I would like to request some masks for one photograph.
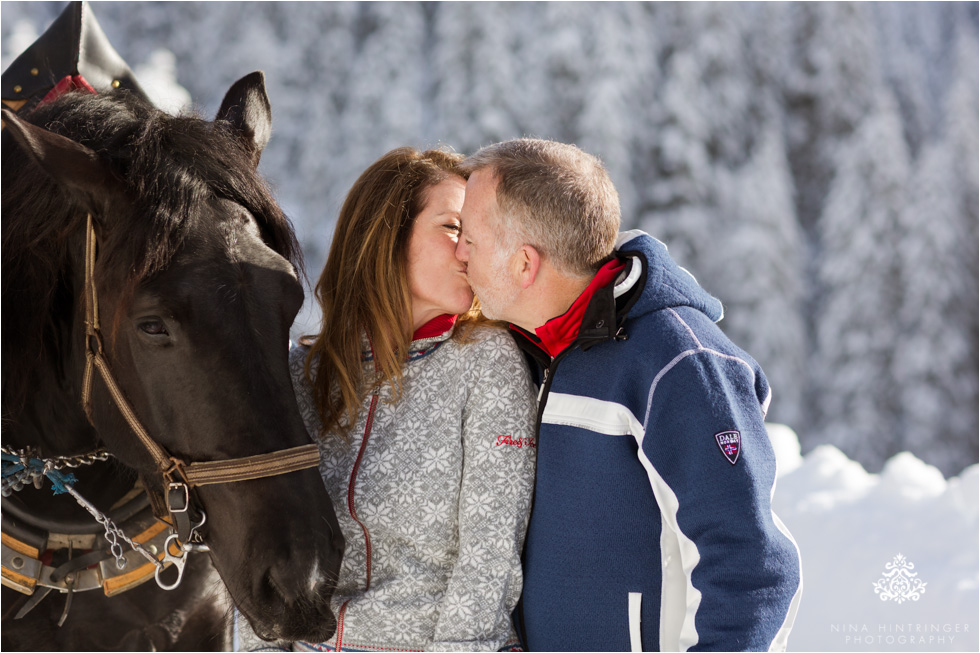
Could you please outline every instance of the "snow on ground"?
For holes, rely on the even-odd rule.
[[[771,424],[769,428],[779,469],[773,506],[797,540],[803,561],[804,592],[796,624],[789,641],[789,651],[980,651],[978,636],[978,534],[980,527],[978,516],[978,467],[975,463],[955,478],[945,479],[938,470],[905,451],[888,460],[880,474],[870,474],[835,447],[823,444],[802,457],[796,434],[786,426]]]

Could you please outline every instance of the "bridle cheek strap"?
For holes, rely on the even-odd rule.
[[[320,459],[318,446],[312,443],[274,452],[227,460],[186,463],[171,456],[149,435],[115,381],[104,353],[99,321],[98,297],[94,280],[96,253],[96,237],[91,214],[87,215],[85,261],[86,361],[83,379],[82,404],[91,423],[91,397],[93,370],[97,369],[118,409],[140,441],[153,458],[166,486],[183,486],[183,490],[198,486],[249,480],[279,475],[318,466]]]

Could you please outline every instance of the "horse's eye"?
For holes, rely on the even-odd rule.
[[[156,336],[169,335],[169,333],[161,320],[155,319],[147,320],[140,323],[138,328],[145,333],[152,336]]]

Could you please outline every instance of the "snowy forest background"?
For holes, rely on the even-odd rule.
[[[978,461],[978,3],[546,3],[94,2],[93,10],[110,39],[160,105],[175,112],[191,106],[212,117],[230,83],[257,68],[266,72],[276,131],[260,165],[296,226],[313,282],[322,268],[340,203],[359,172],[391,147],[448,145],[466,154],[495,141],[526,135],[573,142],[603,158],[621,195],[624,228],[642,228],[667,243],[674,257],[726,305],[722,328],[763,365],[775,390],[769,419],[789,425],[799,434],[804,453],[829,442],[874,472],[896,453],[907,450],[951,476]],[[0,2],[4,69],[64,8],[65,2]],[[296,333],[315,330],[319,315],[307,302]]]

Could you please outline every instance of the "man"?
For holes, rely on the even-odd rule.
[[[619,197],[600,161],[573,146],[532,139],[519,139],[488,146],[463,162],[469,177],[461,215],[462,233],[456,252],[488,317],[511,322],[517,341],[539,365],[538,464],[534,504],[525,548],[523,597],[514,617],[528,650],[763,650],[784,648],[797,610],[801,585],[799,555],[791,535],[770,510],[776,465],[764,424],[770,388],[757,362],[733,344],[714,323],[722,317],[722,306],[670,259],[664,245],[640,231],[619,234]]]

